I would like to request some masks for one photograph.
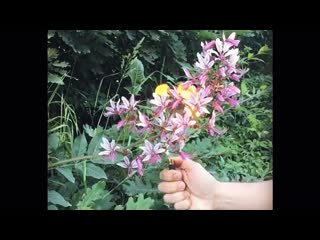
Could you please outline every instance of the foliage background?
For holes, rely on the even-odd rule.
[[[164,160],[161,166],[152,166],[147,169],[143,178],[135,177],[128,179],[125,170],[104,162],[95,157],[88,157],[98,152],[102,136],[113,138],[118,137],[114,119],[105,118],[102,113],[111,98],[119,94],[127,97],[134,92],[142,100],[149,98],[157,85],[166,81],[173,82],[185,81],[182,67],[194,64],[196,53],[201,51],[200,42],[214,39],[221,36],[222,30],[71,30],[53,30],[48,32],[48,209],[117,209],[171,209],[162,202],[162,195],[157,191],[158,176],[161,169],[166,167]],[[199,158],[193,159],[199,162],[220,181],[258,181],[272,178],[272,31],[267,30],[225,30],[226,35],[234,31],[241,41],[239,46],[243,64],[249,65],[250,70],[241,81],[241,92],[240,100],[244,102],[235,109],[231,109],[216,120],[224,124],[229,130],[225,135],[213,138],[203,134],[195,136],[185,147],[186,152],[197,152]],[[133,77],[130,73],[133,67],[139,70],[139,77]]]

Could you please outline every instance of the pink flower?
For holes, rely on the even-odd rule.
[[[218,71],[219,76],[222,78],[226,77],[225,67],[224,69],[224,67],[220,67]]]
[[[147,116],[143,114],[142,115],[140,111],[138,111],[139,117],[140,122],[135,125],[139,126],[143,128],[138,131],[142,132],[146,130],[147,130],[148,133],[150,133],[152,129],[152,122],[150,121],[149,120],[148,116]]]
[[[235,73],[231,74],[230,79],[236,81],[240,82],[239,81],[240,79],[247,71],[248,73],[248,69],[237,69],[236,68]]]
[[[183,101],[184,100],[182,96],[180,95],[179,94],[176,88],[174,86],[173,89],[170,89],[169,92],[173,95],[174,99],[172,102],[171,108],[174,109],[178,107]]]
[[[191,95],[190,99],[185,103],[188,105],[192,108],[192,107],[196,107],[197,111],[201,114],[205,113],[209,113],[208,109],[205,106],[212,101],[213,97],[207,97],[207,91],[204,89],[200,89],[199,93],[196,97],[192,95]]]
[[[155,111],[155,115],[158,117],[163,111],[164,113],[166,109],[170,103],[170,100],[166,98],[168,97],[165,95],[158,96],[156,93],[153,93],[153,95],[154,99],[150,100],[150,103],[157,106]]]
[[[208,124],[209,134],[212,136],[214,136],[215,132],[216,133],[219,135],[224,134],[226,131],[226,129],[222,130],[219,130],[215,129],[215,120],[216,116],[214,111],[213,110],[212,115],[211,119],[210,119]]]
[[[231,45],[232,44],[227,43],[223,41],[223,42],[219,39],[217,39],[216,42],[216,50],[218,51],[212,50],[212,53],[216,55],[218,58],[215,59],[223,62],[225,61],[227,57],[232,55],[233,57],[231,58],[236,58],[236,57],[238,53],[238,49],[230,49]]]
[[[185,152],[181,151],[180,150],[179,155],[183,160],[185,160],[190,159],[191,155]]]
[[[131,163],[129,159],[127,156],[124,156],[124,161],[122,162],[117,163],[116,165],[117,165],[123,168],[127,168],[128,170],[128,176],[132,176],[131,174],[133,169],[138,169],[138,165],[137,160],[133,160]]]
[[[121,105],[119,105],[120,103],[120,98],[115,106],[115,102],[112,100],[110,100],[111,107],[106,107],[107,112],[103,114],[105,115],[104,116],[108,117],[114,115],[119,115],[124,111],[121,109]]]
[[[218,112],[222,113],[223,111],[220,105],[222,102],[227,101],[231,106],[235,106],[239,105],[239,103],[235,98],[234,100],[234,95],[240,93],[240,89],[232,84],[230,84],[219,90],[221,91],[216,94],[216,100],[217,101],[213,102],[213,105]]]
[[[212,116],[210,120],[209,121],[209,132],[211,136],[214,136],[215,130],[215,118],[216,116],[214,110],[212,113]]]
[[[130,100],[129,102],[125,97],[121,97],[123,104],[122,106],[121,104],[121,109],[122,107],[125,111],[125,112],[137,110],[136,106],[139,102],[140,101],[135,101],[134,96],[135,95],[131,95]]]
[[[177,128],[178,129],[174,132],[177,134],[183,134],[187,128],[187,127],[192,126],[196,124],[196,121],[190,119],[190,117],[186,112],[183,116],[178,113],[176,113],[176,118],[171,118],[171,122],[175,124]]]
[[[159,154],[165,152],[165,149],[161,148],[161,143],[157,143],[153,148],[153,145],[147,140],[145,140],[145,146],[139,148],[143,150],[142,156],[143,155],[145,155],[144,159],[141,161],[148,161],[148,163],[156,163],[161,161],[161,158]]]
[[[199,61],[195,63],[195,66],[201,69],[202,70],[206,70],[212,68],[212,67],[214,64],[214,60],[211,60],[211,54],[210,52],[206,52],[204,57],[199,53],[197,53],[198,60]]]
[[[133,160],[136,161],[138,174],[141,176],[143,176],[143,169],[142,160],[142,156],[139,155],[136,159],[137,160]]]
[[[208,70],[207,70],[199,76],[200,85],[203,87],[205,87],[205,84],[208,78],[208,74],[207,76]]]
[[[221,106],[220,105],[220,101],[214,101],[212,104],[215,109],[220,113],[223,113],[223,110]]]
[[[183,69],[183,70],[185,74],[187,77],[187,78],[192,79],[193,78],[188,69],[184,68]]]
[[[233,46],[238,47],[238,45],[240,42],[240,40],[235,40],[235,35],[236,35],[234,31],[233,34],[232,32],[226,40],[225,37],[224,32],[223,35],[223,39],[226,45],[227,44],[231,46],[229,47]]]
[[[110,160],[114,161],[116,157],[116,150],[120,148],[121,147],[117,146],[116,147],[115,140],[112,140],[111,143],[107,139],[103,137],[103,139],[102,137],[103,143],[101,143],[101,147],[105,149],[105,151],[100,152],[99,155],[102,155],[105,160],[112,159]]]
[[[189,80],[181,84],[183,90],[187,90],[192,84],[193,86],[193,81],[191,80]]]
[[[201,42],[201,45],[203,49],[203,51],[206,51],[212,48],[212,46],[213,48],[215,44],[215,40],[210,41],[208,44],[207,40],[205,43]]]
[[[120,120],[117,124],[117,129],[119,129],[125,125],[125,120]]]

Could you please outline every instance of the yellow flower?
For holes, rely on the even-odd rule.
[[[192,119],[198,119],[196,118],[200,117],[200,113],[197,111],[196,107],[192,107],[192,108],[186,105],[184,109]]]
[[[157,86],[155,90],[155,93],[160,96],[164,95],[168,96],[168,90],[171,88],[166,84],[161,84]]]
[[[177,88],[177,92],[178,92],[180,96],[187,100],[189,100],[191,96],[192,95],[196,94],[196,90],[195,86],[192,85],[187,88],[188,89],[183,89],[182,84],[183,83],[180,83]]]

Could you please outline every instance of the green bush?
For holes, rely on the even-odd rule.
[[[139,96],[142,101],[149,99],[156,86],[164,82],[176,83],[184,80],[183,66],[191,67],[196,53],[200,51],[200,41],[208,41],[221,35],[221,30],[197,30],[191,31],[173,30],[123,30],[104,30],[90,31],[84,30],[66,31],[57,30],[48,32],[48,209],[54,210],[61,209],[97,210],[170,209],[162,200],[162,195],[157,191],[158,178],[160,170],[167,167],[163,160],[160,166],[151,166],[145,172],[143,178],[136,176],[129,178],[124,170],[120,169],[96,156],[100,149],[101,140],[104,135],[115,140],[120,137],[115,124],[117,119],[103,117],[104,110],[110,100],[120,95],[128,96],[132,93]],[[241,40],[242,64],[249,67],[250,71],[241,81],[240,107],[228,110],[222,115],[218,115],[216,121],[229,130],[224,134],[214,138],[205,133],[195,134],[185,147],[185,151],[197,155],[194,160],[200,163],[220,181],[254,181],[272,178],[272,77],[271,73],[272,59],[272,31],[236,30],[237,34]],[[122,141],[134,141],[135,135],[128,138]]]

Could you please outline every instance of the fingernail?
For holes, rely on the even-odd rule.
[[[184,188],[184,183],[180,182],[182,183],[179,183],[179,189],[183,190]]]
[[[179,179],[179,177],[178,173],[174,173],[174,176],[173,174],[174,179]]]

